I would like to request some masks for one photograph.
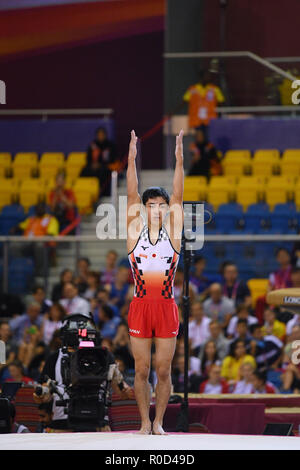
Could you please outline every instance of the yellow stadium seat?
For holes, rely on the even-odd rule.
[[[219,205],[227,203],[231,201],[232,199],[231,195],[232,189],[230,185],[225,186],[225,184],[221,186],[216,186],[210,187],[209,185],[207,192],[207,202],[211,204],[213,206],[214,210],[218,210]]]
[[[4,152],[0,153],[0,177],[7,176],[10,174],[11,170],[11,166],[12,158],[11,153],[7,152]]]
[[[184,181],[184,199],[189,200],[198,200],[205,199],[207,190],[207,178],[204,176],[185,176]],[[196,194],[197,192],[198,196],[196,199],[186,195],[190,192]]]
[[[29,179],[22,180],[19,190],[19,203],[23,206],[26,212],[32,205],[38,204],[37,203],[44,200],[45,196],[45,188],[41,182],[41,180],[37,178],[33,178]]]
[[[244,176],[239,178],[236,189],[236,202],[242,205],[244,210],[247,210],[247,207],[251,204],[257,203],[264,198],[266,184],[267,178],[260,176]]]
[[[200,201],[201,199],[200,195],[200,191],[191,189],[184,189],[184,192],[183,197],[185,201]]]
[[[76,195],[77,192],[84,191],[91,194],[92,196],[92,201],[95,202],[98,200],[99,196],[100,187],[98,178],[94,177],[79,177],[81,178],[77,178],[75,182],[74,181],[73,189]]]
[[[91,193],[84,190],[78,189],[74,191],[75,193],[76,201],[76,205],[80,214],[89,214],[92,212],[92,208],[93,198]]]
[[[223,161],[222,164],[223,172],[225,176],[238,176],[238,177],[248,173],[250,165],[249,164],[244,162],[245,161]]]
[[[0,209],[1,209],[6,205],[16,202],[17,194],[17,190],[16,183],[13,179],[9,178],[4,178],[0,180]]]
[[[288,161],[290,160],[280,162],[280,171],[281,175],[295,175],[299,176],[300,174],[300,158],[299,161]]]
[[[300,149],[286,149],[282,154],[282,161],[300,161]]]
[[[268,204],[272,210],[276,204],[285,203],[289,200],[294,199],[294,191],[296,183],[296,176],[285,176],[281,175],[279,176],[274,176],[269,178],[265,190],[265,200]]]
[[[46,152],[41,155],[41,159],[39,163],[39,173],[40,177],[44,178],[48,178],[55,177],[58,171],[63,169],[65,164],[64,157],[64,153],[60,152]]]
[[[277,163],[280,158],[280,153],[278,149],[259,149],[254,152],[253,159],[254,161],[259,160],[267,161],[271,161]]]
[[[220,200],[226,196],[220,196],[220,193],[227,193],[227,198],[225,202],[233,201],[236,196],[236,190],[238,177],[234,176],[212,176],[207,187],[207,199],[209,194],[211,195],[209,197],[211,201],[212,196],[216,201],[220,198]],[[216,195],[219,194],[219,196]]]
[[[38,163],[38,157],[37,153],[33,152],[21,152],[16,154],[14,159],[12,163],[13,174],[15,178],[29,178],[37,173]]]
[[[268,279],[252,278],[254,279],[249,279],[247,282],[248,287],[251,293],[252,303],[253,308],[255,308],[257,298],[267,293],[267,292],[269,281]]]
[[[85,152],[72,152],[68,154],[68,155],[65,166],[66,172],[68,176],[75,178],[79,177],[80,173],[82,169],[86,164],[87,156]]]
[[[279,173],[280,165],[280,152],[276,149],[272,149],[268,150],[257,150],[254,154],[253,159],[251,163],[252,175],[259,175],[270,176],[273,174]]]
[[[251,159],[251,154],[250,150],[229,150],[225,153],[223,161],[240,161],[249,162]]]

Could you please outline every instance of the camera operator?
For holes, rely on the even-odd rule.
[[[40,385],[35,391],[33,396],[36,403],[45,403],[53,399],[53,414],[51,427],[54,432],[71,432],[80,430],[111,431],[109,424],[108,409],[112,390],[124,399],[133,397],[133,390],[126,384],[113,356],[106,348],[100,347],[102,339],[91,315],[73,314],[66,318],[60,331],[61,335],[62,345],[57,352],[52,353],[47,359],[41,375]],[[89,422],[87,417],[87,428],[82,429],[76,425],[72,425],[68,411],[72,410],[80,414],[82,407],[89,405],[94,401],[88,398],[90,393],[95,395],[95,386],[98,397],[97,407],[102,409],[98,414],[101,418],[95,429],[89,428]],[[88,385],[80,386],[80,377],[84,381],[90,378],[90,371],[95,369],[95,358],[99,358],[102,379],[94,382],[84,382]],[[77,364],[83,365],[83,372],[75,370],[76,380],[79,376],[79,386],[72,386],[74,371],[75,355],[78,360]],[[96,344],[92,348],[80,346],[87,340],[86,344]],[[97,415],[97,409],[89,415]],[[70,407],[60,404],[65,401]],[[84,361],[79,362],[82,356]]]

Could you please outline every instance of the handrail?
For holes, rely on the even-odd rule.
[[[300,234],[243,234],[234,235],[226,234],[206,234],[204,231],[204,242],[237,242],[251,241],[256,242],[260,241],[264,242],[271,241],[300,241]],[[19,236],[0,236],[0,242],[19,242],[23,243],[42,242],[74,242],[78,243],[83,242],[88,242],[105,241],[97,238],[95,230],[95,235],[88,235],[46,236],[27,237]],[[110,242],[123,240],[118,238],[113,239],[107,238]],[[126,240],[124,237],[124,243]]]
[[[83,108],[81,109],[76,108],[72,109],[10,109],[0,110],[0,116],[4,115],[10,115],[14,116],[19,115],[33,115],[31,116],[39,115],[37,116],[44,115],[100,115],[98,114],[105,115],[109,115],[113,114],[113,109],[109,108]]]
[[[163,56],[167,59],[174,59],[195,58],[222,57],[220,58],[233,57],[246,57],[252,59],[270,69],[274,71],[285,78],[287,78],[292,81],[297,80],[297,77],[275,65],[266,59],[261,57],[256,54],[249,51],[224,51],[222,52],[219,51],[215,52],[180,52],[164,53]]]
[[[258,113],[263,112],[268,113],[277,112],[281,113],[288,112],[296,112],[300,111],[300,107],[296,105],[291,105],[281,106],[276,105],[272,106],[240,106],[224,107],[220,106],[216,108],[217,112],[222,114],[241,113],[241,114],[246,113]]]

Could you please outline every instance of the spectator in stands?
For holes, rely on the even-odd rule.
[[[6,380],[6,382],[21,382],[24,384],[33,384],[33,380],[25,375],[23,366],[21,362],[22,361],[16,360],[10,364],[8,368],[9,372],[9,376]]]
[[[201,295],[201,300],[205,298],[205,297],[209,292],[209,286],[215,281],[219,280],[219,276],[210,275],[205,273],[206,261],[204,257],[199,255],[195,260],[193,267],[193,271],[190,278],[190,282],[195,289],[197,295]]]
[[[73,190],[65,187],[66,181],[66,176],[64,171],[59,171],[56,176],[55,183],[55,187],[50,191],[49,196],[49,204],[53,215],[55,216],[59,223],[60,233],[68,226],[73,223],[76,217],[76,199]],[[68,233],[75,234],[75,228]]]
[[[100,306],[107,305],[113,310],[114,316],[120,317],[120,311],[118,307],[112,303],[110,302],[109,295],[109,291],[103,287],[102,287],[100,288],[99,288],[96,295],[90,302],[91,310],[95,316],[97,316],[98,308],[99,310]]]
[[[94,316],[94,320],[96,324],[99,328],[101,332],[102,338],[108,338],[112,339],[116,336],[117,328],[120,322],[121,321],[119,317],[114,316],[114,312],[113,312],[112,308],[107,305],[103,305],[99,307],[97,316]]]
[[[129,289],[129,281],[128,283],[129,275],[129,269],[125,266],[119,266],[117,270],[115,281],[111,284],[107,284],[105,287],[109,292],[110,302],[115,305],[120,309],[121,309],[125,302]]]
[[[59,232],[59,225],[58,221],[54,216],[47,212],[46,205],[43,203],[38,203],[35,207],[35,214],[28,217],[12,230],[12,232],[21,231],[24,237],[49,236],[56,236]],[[19,255],[33,257],[35,261],[36,275],[44,275],[44,267],[45,261],[48,263],[50,259],[50,255],[55,256],[54,247],[41,242],[34,242],[32,243],[27,243],[23,246],[21,243],[19,248],[15,246],[14,251],[15,256]]]
[[[216,110],[217,105],[225,101],[225,99],[222,92],[219,87],[214,84],[214,78],[210,72],[202,70],[199,74],[199,79],[197,83],[189,87],[183,96],[183,100],[189,103],[188,112],[188,119],[189,127],[196,129],[203,125],[208,127],[210,120],[217,117]]]
[[[188,327],[189,329],[189,339],[191,343],[191,354],[197,357],[199,353],[201,347],[206,341],[210,335],[209,327],[210,319],[204,313],[203,306],[200,301],[194,301],[191,306],[191,320]]]
[[[82,257],[78,259],[76,267],[77,276],[76,276],[74,281],[77,285],[79,294],[82,295],[88,288],[88,277],[90,270],[91,263],[88,257]]]
[[[242,364],[246,362],[250,362],[256,370],[256,362],[253,356],[246,353],[246,346],[244,341],[238,339],[231,344],[230,347],[229,355],[225,357],[222,363],[222,370],[221,374],[228,382],[231,385],[235,384],[236,382],[240,380],[240,368]]]
[[[278,248],[276,252],[276,260],[279,265],[279,269],[271,273],[269,277],[269,290],[274,290],[278,289],[291,287],[292,284],[291,279],[291,273],[292,267],[291,260],[291,256],[288,250],[284,248]]]
[[[253,378],[254,368],[252,363],[251,363],[246,362],[241,365],[240,370],[240,380],[235,383],[237,384],[234,385],[232,393],[237,394],[249,394],[253,393],[254,388],[253,387]]]
[[[80,313],[84,315],[88,315],[90,310],[89,303],[84,299],[78,295],[78,290],[77,285],[73,282],[66,282],[63,289],[63,297],[60,301],[61,305],[63,306],[67,313],[67,314]]]
[[[278,393],[278,392],[275,386],[271,383],[267,381],[266,377],[266,373],[261,371],[255,370],[252,377],[253,391],[252,393],[257,394],[271,394]]]
[[[69,269],[67,268],[62,271],[60,275],[60,281],[53,286],[51,298],[52,302],[58,302],[63,296],[63,292],[64,284],[67,282],[72,282],[73,280],[73,272]]]
[[[41,345],[41,329],[35,325],[31,325],[29,328],[24,331],[23,337],[19,344],[18,358],[22,363],[25,368],[27,369],[34,356],[43,352],[44,346],[43,342]]]
[[[282,393],[300,393],[300,360],[299,362],[300,355],[299,351],[300,329],[299,325],[295,325],[287,339],[287,343],[284,348],[283,352],[282,369],[282,374],[280,378],[282,383],[281,390]]]
[[[188,176],[196,176],[194,175],[204,176],[208,179],[212,176],[218,175],[222,173],[222,168],[219,160],[217,151],[213,144],[208,140],[206,126],[202,126],[195,131],[195,140],[190,144],[189,149],[192,155],[191,163],[190,167],[188,171]]]
[[[215,343],[218,356],[219,360],[223,360],[224,358],[228,353],[230,344],[230,340],[225,337],[221,326],[218,321],[214,320],[213,320],[209,323],[209,327],[210,333],[209,340],[213,340]],[[201,354],[202,347],[199,354],[199,358]]]
[[[25,334],[30,334],[35,332],[35,329],[40,329],[42,322],[43,317],[40,313],[40,304],[36,302],[31,302],[28,306],[26,313],[20,316],[14,318],[10,320],[9,324],[15,339],[18,344],[23,340]]]
[[[63,306],[59,302],[55,302],[51,307],[49,313],[45,314],[43,320],[41,328],[41,335],[43,342],[47,345],[49,345],[55,331],[61,328],[63,321],[67,314]]]
[[[10,327],[9,322],[5,320],[0,322],[0,340],[5,343],[5,349],[6,359],[4,364],[0,364],[0,383],[4,381],[8,376],[8,365],[12,362],[17,358],[18,350],[18,346],[14,338],[13,339],[12,331]]]
[[[50,425],[53,417],[52,406],[53,408],[53,400],[49,401],[51,402],[47,402],[39,404],[38,409],[39,419],[39,423],[34,432],[37,433],[46,433],[51,431]]]
[[[101,271],[101,275],[100,280],[103,285],[108,284],[112,284],[115,280],[116,275],[117,271],[117,265],[118,253],[114,250],[109,250],[106,255],[106,257],[105,268]]]
[[[122,357],[125,363],[126,369],[134,369],[134,361],[132,353],[129,333],[128,326],[125,322],[120,322],[117,328],[115,337],[113,338],[112,343],[113,346],[112,351],[114,355]]]
[[[46,293],[44,287],[40,286],[35,286],[32,293],[33,301],[35,301],[39,303],[41,307],[40,312],[42,314],[49,312],[50,308],[52,304],[51,300],[47,299],[46,297]]]
[[[202,379],[207,379],[209,376],[209,372],[212,366],[212,365],[216,364],[220,365],[221,363],[220,359],[219,359],[217,350],[215,342],[212,340],[208,340],[203,346],[201,350],[201,355],[199,355],[200,363],[200,371]]]
[[[262,370],[262,369],[267,370],[275,364],[277,365],[277,361],[281,358],[283,349],[283,343],[278,337],[271,334],[264,335],[265,331],[261,326],[257,324],[253,324],[250,328],[250,332],[252,336],[251,345],[251,353],[255,358],[257,365],[257,369]]]
[[[251,342],[251,336],[248,329],[248,323],[246,319],[239,319],[236,326],[236,335],[234,339],[231,340],[234,341],[238,339],[242,340],[245,342],[246,350],[247,353],[250,352]]]
[[[221,368],[218,364],[213,364],[210,369],[208,379],[201,383],[199,389],[199,393],[208,394],[218,394],[229,393],[229,385],[225,379],[221,377]]]
[[[184,283],[184,272],[182,267],[180,266],[179,265],[176,271],[173,289],[174,287],[174,297],[175,301],[178,306],[182,306],[183,285]],[[196,289],[193,284],[189,283],[189,291],[190,303],[194,303],[193,302],[196,298]]]
[[[181,355],[176,358],[176,362],[173,369],[172,375],[173,393],[184,393],[184,371],[185,359],[183,355]],[[188,366],[188,393],[198,393],[199,389],[199,383],[201,379],[199,374],[195,373],[191,368],[190,361],[189,359]]]
[[[111,169],[113,164],[116,163],[117,157],[116,145],[108,138],[106,129],[103,127],[99,127],[96,131],[96,136],[89,146],[87,152],[87,164],[82,170],[80,176],[87,177],[97,177],[99,180],[100,188],[100,192],[102,196],[110,195],[111,175]]]
[[[234,301],[223,295],[222,290],[221,284],[217,283],[213,283],[209,289],[209,297],[203,302],[203,306],[204,312],[210,319],[217,320],[221,325],[224,330],[227,326],[231,317],[235,312]]]
[[[190,372],[193,373],[197,374],[200,378],[200,370],[201,362],[199,358],[200,357],[196,357],[191,354],[191,345],[189,342],[188,346],[188,350],[189,364]],[[175,354],[173,363],[176,364],[176,362],[179,357],[183,357],[185,353],[185,348],[184,337],[182,336],[183,337],[178,337],[176,344]]]
[[[82,294],[82,295],[85,299],[89,301],[96,296],[97,293],[100,285],[99,273],[95,271],[89,271],[88,275],[87,276],[87,288]]]
[[[250,291],[246,283],[239,279],[239,275],[237,266],[233,263],[226,263],[223,270],[223,275],[224,279],[223,286],[223,294],[234,301],[237,307],[241,303],[250,308],[251,308],[252,304],[252,300]]]
[[[275,311],[271,308],[269,307],[268,306],[264,312],[264,324],[262,328],[262,333],[264,336],[267,335],[273,335],[277,337],[282,341],[286,340],[285,339],[286,333],[286,327],[284,323],[276,319],[276,315]]]
[[[236,309],[236,314],[233,315],[230,320],[227,329],[227,336],[231,338],[235,338],[238,336],[237,327],[238,321],[243,319],[249,327],[254,324],[258,323],[258,322],[257,318],[249,314],[249,307],[245,304],[239,304]]]

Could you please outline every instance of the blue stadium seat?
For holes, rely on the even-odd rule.
[[[253,205],[248,207],[247,212],[244,213],[243,217],[244,227],[243,231],[247,233],[268,233],[270,226],[270,212],[268,206],[263,204]]]
[[[25,215],[24,210],[22,206],[18,204],[11,204],[13,205],[8,205],[3,207],[0,215],[0,235],[8,235],[11,229],[12,228],[18,225],[25,217]]]
[[[282,204],[277,204],[270,215],[270,219],[271,223],[270,232],[273,233],[297,233],[298,223],[297,213],[295,204],[292,202]]]
[[[9,293],[24,294],[27,292],[31,285],[33,279],[34,273],[34,261],[30,258],[25,258],[14,258],[10,260],[8,270],[8,277]]]

